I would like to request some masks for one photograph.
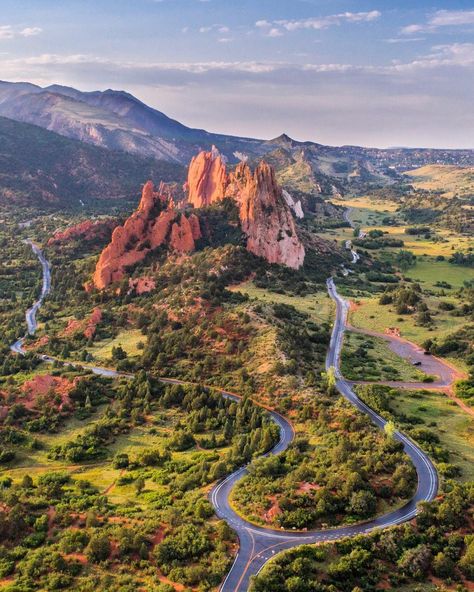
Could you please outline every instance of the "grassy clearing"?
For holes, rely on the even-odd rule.
[[[111,502],[118,503],[136,502],[136,491],[133,483],[116,486],[116,482],[122,471],[113,467],[112,460],[117,453],[124,453],[134,458],[146,449],[164,449],[182,415],[177,409],[169,409],[148,418],[148,424],[134,427],[130,432],[119,435],[114,441],[107,446],[107,458],[91,462],[85,462],[67,465],[64,461],[49,459],[47,455],[52,446],[63,444],[74,439],[99,420],[106,406],[102,406],[91,419],[81,420],[74,418],[69,419],[58,434],[38,434],[37,438],[42,445],[42,449],[29,451],[18,456],[15,466],[0,472],[6,472],[18,483],[27,474],[35,478],[49,471],[66,471],[76,478],[88,481],[101,491],[108,491]],[[194,447],[186,451],[173,453],[173,459],[191,458],[195,455],[206,454]],[[154,483],[146,481],[146,491],[161,491],[162,487]],[[219,453],[224,454],[227,448],[220,448]]]
[[[461,235],[446,229],[436,229],[436,240],[427,239],[422,236],[406,235],[405,230],[409,225],[403,223],[397,212],[398,205],[394,202],[372,199],[366,196],[342,200],[333,200],[334,203],[351,209],[349,216],[353,223],[360,226],[364,230],[379,229],[389,234],[391,238],[403,240],[405,244],[404,248],[409,250],[418,256],[426,255],[434,257],[440,255],[447,257],[451,256],[454,251],[465,251],[470,247],[474,246],[474,240],[470,237]],[[326,238],[340,241],[352,238],[352,228],[341,228],[328,231],[321,234]],[[383,220],[387,217],[398,220],[402,225],[398,226],[385,225]],[[388,252],[400,250],[397,248],[383,250]]]
[[[398,394],[391,404],[397,412],[411,416],[415,416],[423,420],[423,422],[436,432],[445,448],[449,450],[451,455],[450,462],[460,466],[462,470],[461,480],[468,481],[474,479],[474,420],[464,412],[444,394],[433,391],[396,391]]]
[[[474,192],[474,167],[462,167],[446,165],[427,165],[420,168],[404,173],[410,178],[410,182],[417,188],[441,193],[443,197],[450,198],[454,197],[454,195],[469,196]]]
[[[408,271],[405,275],[421,284],[422,288],[436,289],[435,283],[441,280],[448,283],[454,288],[458,288],[462,287],[465,281],[474,280],[474,270],[464,266],[456,265],[451,264],[445,261],[437,261],[430,258],[423,258],[417,262],[415,266]]]
[[[332,301],[326,291],[320,291],[308,296],[297,296],[286,294],[280,294],[256,287],[251,281],[249,281],[232,288],[231,289],[248,295],[252,299],[260,300],[268,304],[273,303],[292,305],[299,311],[307,314],[317,323],[329,322],[333,318],[334,310]]]
[[[88,350],[91,353],[95,360],[103,361],[110,360],[112,356],[112,348],[121,345],[123,349],[127,352],[128,356],[132,357],[141,355],[142,351],[137,347],[140,342],[143,343],[147,340],[143,335],[139,329],[132,329],[131,330],[121,331],[116,337],[100,341],[93,344]]]
[[[383,223],[383,219],[387,217],[394,218],[398,218],[397,212],[398,204],[385,200],[380,200],[365,196],[360,196],[342,200],[331,200],[337,205],[350,208],[349,217],[354,223],[358,225],[371,226]]]
[[[427,375],[418,370],[407,361],[394,353],[389,347],[388,343],[381,338],[377,338],[352,332],[345,332],[341,361],[341,369],[344,376],[350,380],[359,380],[378,381],[383,380],[422,381]]]
[[[424,341],[429,338],[437,337],[441,339],[463,326],[466,322],[463,317],[454,317],[445,312],[440,312],[434,317],[435,321],[435,329],[431,330],[427,327],[420,326],[415,324],[415,318],[411,315],[405,315],[401,316],[396,313],[390,305],[383,306],[379,304],[378,297],[373,298],[360,298],[357,302],[358,306],[350,312],[350,323],[354,326],[361,329],[366,329],[382,333],[387,327],[398,327],[401,332],[401,336],[411,341],[420,345]],[[426,300],[430,309],[436,309],[436,304],[439,300],[435,298],[427,298]]]

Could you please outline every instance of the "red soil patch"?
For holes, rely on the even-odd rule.
[[[362,303],[357,303],[353,301],[349,301],[349,310],[352,312],[358,310],[362,305]]]
[[[29,409],[34,408],[39,397],[44,396],[52,392],[61,397],[61,402],[58,406],[58,410],[62,410],[65,405],[70,405],[71,403],[69,396],[69,392],[73,389],[78,379],[71,381],[62,377],[57,377],[46,374],[47,375],[37,375],[32,379],[25,382],[22,386],[22,391],[26,396],[20,401]]]
[[[48,344],[49,342],[49,336],[45,335],[46,336],[43,336],[39,339],[27,345],[24,345],[24,349],[28,351],[31,350],[35,350]]]
[[[83,320],[70,319],[66,328],[62,332],[62,336],[70,336],[82,332],[87,339],[91,339],[95,334],[97,326],[102,321],[102,312],[100,308],[96,307],[88,318]]]
[[[129,288],[130,288],[129,292],[134,291],[139,295],[150,292],[156,288],[156,284],[154,279],[147,276],[143,276],[135,279],[129,278]]]
[[[71,553],[63,555],[64,559],[69,560],[73,560],[78,562],[82,564],[82,565],[86,565],[88,563],[87,558],[84,554],[78,553]]]
[[[273,497],[271,498],[270,498],[272,502],[272,506],[263,514],[263,519],[268,522],[272,522],[276,516],[281,515],[282,511],[276,498],[277,497]]]
[[[173,587],[176,592],[181,592],[187,589],[196,590],[193,588],[185,587],[184,585],[171,581],[159,572],[158,571],[157,577],[160,582],[165,583]]]
[[[308,492],[321,489],[321,486],[317,484],[306,482],[302,482],[296,491],[296,493],[308,493]]]

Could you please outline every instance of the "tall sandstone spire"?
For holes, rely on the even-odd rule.
[[[185,185],[185,189],[188,193],[188,202],[196,208],[206,207],[215,202],[223,199],[228,181],[225,164],[222,157],[213,146],[210,152],[203,151],[193,158],[189,166],[187,183]]]
[[[247,249],[256,255],[264,258],[271,263],[278,263],[297,269],[303,264],[305,255],[304,247],[298,236],[295,222],[290,209],[276,180],[273,167],[262,160],[253,173],[247,164],[241,162],[232,173],[227,174],[225,165],[214,149],[210,152],[202,152],[192,160],[189,168],[188,181],[185,187],[188,203],[196,207],[203,207],[227,197],[234,199],[238,205],[242,229],[247,237]]]

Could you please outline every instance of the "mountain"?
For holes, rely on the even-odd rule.
[[[37,125],[65,136],[107,148],[184,164],[198,151],[212,144],[217,144],[226,155],[235,159],[233,152],[241,150],[256,150],[261,141],[209,133],[203,130],[189,128],[146,105],[125,91],[107,90],[103,92],[82,92],[69,87],[55,85],[44,88],[27,83],[0,82],[0,115],[20,121]]]
[[[70,139],[33,125],[17,122],[0,116],[0,204],[18,203],[29,205],[43,205],[47,204],[68,205],[80,204],[90,199],[102,199],[129,198],[135,195],[137,188],[144,179],[152,177],[167,180],[184,180],[184,168],[178,165],[136,156],[122,152],[115,152]]]
[[[431,164],[474,166],[474,150],[445,150],[396,148],[384,149],[349,146],[334,147],[308,141],[300,142],[284,134],[270,140],[255,139],[210,133],[202,129],[190,128],[145,104],[129,93],[115,90],[84,92],[67,86],[53,85],[44,88],[30,83],[0,82],[0,116],[36,125],[70,138],[112,150],[186,165],[194,155],[215,145],[226,160],[234,164],[241,160],[252,160],[256,163],[264,156],[275,168],[278,180],[286,189],[311,195],[327,195],[364,190],[370,187],[388,185],[401,180],[401,174],[409,170]]]

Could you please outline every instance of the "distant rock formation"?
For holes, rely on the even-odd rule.
[[[234,172],[227,174],[225,164],[214,148],[211,152],[202,152],[192,160],[189,169],[188,181],[186,186],[188,203],[198,208],[209,205],[226,197],[231,198],[238,204],[242,230],[247,236],[247,249],[256,255],[264,258],[271,263],[278,263],[297,269],[303,264],[305,253],[303,245],[298,236],[295,223],[289,205],[276,181],[274,169],[262,160],[253,173],[246,162],[239,163]]]
[[[166,245],[171,249],[177,252],[192,252],[195,247],[195,241],[201,236],[199,220],[193,213],[188,217],[184,214],[171,207],[165,196],[159,192],[155,192],[153,183],[149,181],[144,185],[141,199],[138,208],[126,221],[124,225],[115,228],[110,244],[103,250],[99,258],[93,278],[93,285],[100,290],[106,288],[112,283],[120,280],[124,277],[126,268],[142,261],[149,252],[162,245]]]
[[[117,225],[117,221],[110,219],[100,220],[95,221],[87,220],[67,228],[63,231],[58,231],[48,240],[47,245],[50,246],[65,244],[74,240],[79,239],[82,241],[91,241],[107,239],[110,235],[112,231]]]
[[[202,151],[192,159],[188,171],[188,178],[184,188],[188,195],[186,200],[196,208],[199,208],[211,205],[211,204],[224,198],[228,179],[224,160],[213,145],[211,152]]]

